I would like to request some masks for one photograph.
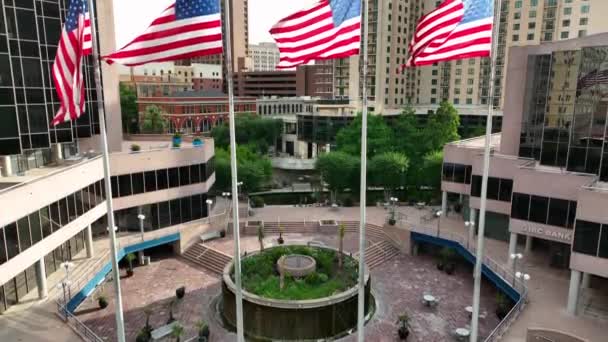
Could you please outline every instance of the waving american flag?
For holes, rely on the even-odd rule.
[[[176,0],[174,4],[167,8],[159,17],[155,19],[145,32],[118,51],[103,58],[110,64],[117,63],[129,66],[134,66],[152,62],[168,61],[222,53],[222,32],[220,8],[219,0]]]
[[[444,61],[476,57],[486,57],[490,55],[494,14],[494,0],[445,0],[440,6],[420,19],[409,46],[409,58],[404,67],[426,65]]]
[[[75,120],[80,117],[85,110],[84,81],[82,67],[84,56],[91,54],[92,50],[91,33],[91,29],[88,10],[87,0],[72,0],[69,7],[65,24],[59,41],[52,71],[53,78],[56,90],[61,104],[58,112],[51,123],[54,126],[64,122]]]
[[[361,30],[361,0],[322,0],[312,6],[302,10],[282,19],[271,28],[270,33],[277,43],[280,53],[280,61],[276,68],[292,68],[298,65],[307,63],[316,59],[330,59],[347,57],[359,53]]]

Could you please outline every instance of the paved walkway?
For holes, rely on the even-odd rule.
[[[377,301],[377,312],[367,326],[366,336],[369,341],[397,341],[395,323],[399,315],[406,312],[409,316],[412,330],[409,342],[437,342],[450,341],[454,329],[467,326],[469,319],[465,307],[470,305],[473,285],[470,266],[460,265],[453,276],[435,269],[436,260],[430,256],[418,256],[401,255],[372,270],[373,293]],[[175,306],[174,316],[186,327],[186,338],[196,335],[195,322],[201,319],[210,322],[213,341],[234,341],[234,334],[226,331],[219,325],[213,301],[220,293],[219,277],[199,268],[195,268],[180,259],[169,258],[155,261],[149,266],[136,268],[134,277],[121,279],[127,341],[134,340],[138,332],[145,324],[145,309],[151,310],[151,326],[158,327],[166,324],[169,313],[169,304],[175,297],[175,289],[183,285],[187,286],[187,296]],[[112,304],[101,311],[94,300],[89,300],[79,308],[76,314],[104,340],[113,341],[115,334],[113,296],[110,285],[104,291]],[[481,336],[487,336],[499,322],[492,313],[496,291],[491,285],[484,283],[482,294],[482,311],[488,313],[487,318],[481,321]],[[288,243],[298,241],[304,243],[311,240],[319,241],[336,248],[339,239],[333,234],[283,234]],[[344,242],[345,252],[356,252],[358,248],[358,234],[347,232]],[[228,238],[214,241],[208,244],[228,254],[232,254],[232,240]],[[257,250],[259,246],[257,236],[242,236],[242,250]],[[422,296],[426,293],[434,294],[440,302],[436,308],[428,308],[422,304]],[[275,242],[277,236],[268,236],[265,241],[267,246]],[[340,340],[347,342],[355,341],[354,335]]]

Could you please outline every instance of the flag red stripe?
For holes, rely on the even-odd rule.
[[[349,45],[349,44],[360,41],[360,36],[353,36],[355,37],[350,37],[346,39],[338,41],[328,47],[310,54],[305,55],[296,57],[281,57],[279,61],[291,62],[289,63],[297,62],[302,60],[306,61],[304,63],[314,59],[318,56],[335,49],[338,48]]]
[[[153,32],[145,34],[139,36],[126,46],[123,49],[127,48],[136,43],[145,41],[165,38],[183,33],[207,29],[220,28],[221,24],[220,20],[215,20],[217,21],[204,22],[187,25],[182,26],[166,30]]]
[[[275,42],[276,41],[278,45],[288,43],[296,43],[301,41],[321,34],[330,30],[334,28],[333,24],[329,24],[324,26],[323,26],[308,32],[301,34],[301,35],[288,38],[275,38]]]
[[[202,36],[173,42],[165,44],[152,46],[138,49],[122,51],[117,52],[112,55],[112,59],[128,58],[131,57],[156,53],[199,44],[212,42],[216,41],[221,40],[221,34],[215,34],[217,35]]]
[[[416,56],[420,58],[431,56],[436,54],[440,54],[451,51],[456,50],[462,49],[468,47],[484,44],[488,44],[491,43],[491,37],[483,37],[485,38],[480,38],[467,41],[459,44],[455,44],[448,47],[443,48],[436,50],[431,53],[422,53]]]
[[[360,28],[360,23],[358,22],[350,26],[346,26],[340,29],[334,34],[307,44],[300,45],[296,47],[281,47],[280,50],[281,53],[292,53],[307,49],[330,42],[338,37],[339,35],[354,31]],[[309,36],[314,36],[313,34]],[[301,39],[306,39],[305,37]]]
[[[289,26],[273,27],[270,31],[271,34],[278,34],[296,31],[309,27],[317,23],[327,19],[332,18],[332,12],[325,12],[315,17],[305,21]]]
[[[298,19],[316,11],[324,7],[329,6],[329,2],[327,1],[321,1],[317,6],[307,9],[299,11],[280,20],[276,25],[279,25],[286,22],[296,19]]]

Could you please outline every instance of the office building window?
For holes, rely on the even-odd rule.
[[[527,40],[534,40],[534,35],[533,33],[529,33],[528,35],[527,33]]]
[[[468,165],[459,164],[453,163],[443,163],[442,180],[444,181],[458,183],[467,184],[471,184],[471,180],[472,166]]]
[[[579,23],[579,25],[584,26],[582,25],[587,25],[588,23],[588,18],[580,18]]]
[[[600,235],[600,231],[602,226],[601,224],[582,220],[577,220],[576,223],[573,246],[573,251],[584,254],[595,256],[597,255]]]
[[[562,22],[562,26],[565,27],[569,27],[570,25],[570,21],[568,18],[567,20],[563,20]]]
[[[579,30],[578,32],[578,36],[579,38],[583,37],[587,35],[587,30]]]
[[[515,34],[516,35],[512,35],[512,41],[515,41],[513,42],[519,41],[519,35]]]
[[[586,14],[589,13],[590,7],[589,5],[581,5],[581,12],[582,14]]]
[[[513,185],[513,180],[497,178],[493,177],[488,177],[488,187],[487,198],[493,200],[509,202],[511,201],[511,197]],[[482,177],[478,175],[473,175],[472,179],[471,188],[471,196],[476,197],[481,197]]]
[[[561,31],[560,38],[563,39],[567,39],[569,36],[569,32],[567,31],[563,31],[562,33]]]

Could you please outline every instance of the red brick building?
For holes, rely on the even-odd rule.
[[[140,115],[140,122],[143,122],[143,117],[147,107],[155,105],[160,108],[164,116],[169,123],[168,132],[174,132],[178,131],[186,133],[191,133],[208,132],[214,127],[228,120],[228,96],[218,91],[208,91],[204,92],[181,92],[175,93],[169,96],[138,97],[138,108]],[[252,113],[256,113],[256,97],[235,97],[235,114]]]

